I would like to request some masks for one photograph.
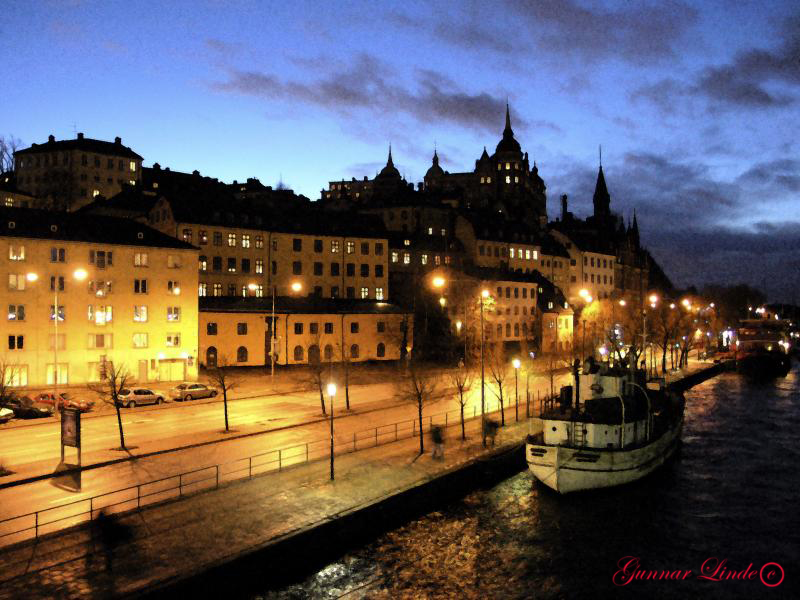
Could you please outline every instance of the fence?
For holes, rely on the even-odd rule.
[[[102,510],[108,513],[120,513],[138,509],[148,505],[181,498],[186,495],[206,490],[217,489],[224,484],[330,457],[330,437],[309,442],[276,449],[228,462],[192,470],[32,512],[0,520],[0,547],[33,539],[71,527],[88,523]],[[424,432],[434,426],[460,426],[460,408],[427,416],[421,422],[417,419],[409,419],[353,432],[351,436],[334,436],[334,456],[372,448],[417,436],[421,427]],[[516,409],[515,413],[506,417],[519,419],[519,408],[524,409],[524,419],[533,416],[532,398],[528,396],[520,405],[508,397],[507,410]],[[487,402],[486,415],[500,412],[499,401]],[[465,423],[481,417],[474,404],[471,413],[465,409]],[[544,398],[538,397],[540,415]]]

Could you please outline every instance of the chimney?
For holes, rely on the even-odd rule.
[[[201,173],[197,170],[194,170],[192,173],[192,175],[197,176],[201,175],[199,174]]]
[[[48,138],[48,142],[51,143],[55,142],[55,138],[54,135],[50,134]]]
[[[568,198],[567,194],[563,194],[561,197],[562,209],[562,221],[567,221],[568,209]]]
[[[79,132],[77,135],[77,139],[82,140],[84,139],[84,135],[83,132]]]
[[[152,169],[155,170],[160,170],[161,168],[160,164],[158,163],[154,163]]]
[[[121,137],[115,137],[115,144],[117,145],[121,145],[122,139],[121,141]]]

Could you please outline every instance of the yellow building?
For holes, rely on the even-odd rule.
[[[263,366],[269,364],[270,347],[274,347],[275,363],[279,365],[307,364],[316,360],[323,362],[340,362],[343,350],[348,361],[353,362],[398,360],[412,348],[411,333],[413,329],[412,316],[398,306],[371,300],[332,300],[328,299],[276,297],[274,312],[271,299],[214,297],[200,299],[200,360],[203,365]],[[274,336],[270,325],[274,318],[275,325]]]
[[[0,251],[0,278],[7,315],[1,322],[2,362],[13,386],[49,386],[55,384],[58,372],[58,386],[98,381],[109,363],[125,368],[138,383],[192,379],[197,377],[197,249],[140,223],[124,219],[51,212],[31,209],[0,208],[0,231],[3,247]]]
[[[602,241],[592,236],[575,233],[566,234],[554,229],[550,232],[567,250],[570,256],[570,274],[569,285],[561,286],[566,293],[569,302],[576,304],[583,303],[588,296],[594,299],[604,299],[612,297],[615,289],[615,273],[616,257],[614,251]]]
[[[163,193],[154,203],[148,215],[149,223],[162,232],[199,247],[199,279],[198,296],[203,297],[238,296],[262,297],[287,295],[389,301],[388,259],[389,245],[379,218],[321,213],[315,209],[267,211],[255,201],[226,199],[227,191],[220,186],[198,181],[199,187],[209,196],[204,199],[182,190],[178,193]]]
[[[118,136],[113,143],[84,137],[83,133],[78,133],[76,139],[57,141],[52,134],[46,143],[33,145],[28,148],[15,152],[15,170],[17,187],[21,191],[42,199],[48,199],[51,207],[57,209],[75,210],[89,203],[97,196],[109,198],[118,193],[127,185],[135,185],[140,182],[142,157],[123,144]]]

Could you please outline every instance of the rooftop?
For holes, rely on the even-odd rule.
[[[80,150],[93,153],[142,160],[141,156],[131,150],[131,148],[122,145],[121,138],[117,137],[114,142],[110,142],[84,137],[84,133],[78,133],[76,138],[71,140],[60,140],[56,141],[54,136],[50,134],[48,142],[41,144],[33,144],[28,148],[15,152],[15,156],[20,156],[45,152],[52,152],[72,150]]]
[[[385,302],[372,300],[323,298],[311,296],[300,297],[276,296],[275,301],[275,313],[338,314],[405,314],[409,312],[399,306]],[[201,312],[272,313],[272,296],[267,296],[262,298],[230,296],[199,297],[199,308]]]

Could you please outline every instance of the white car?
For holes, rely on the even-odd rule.
[[[210,397],[214,397],[218,394],[216,389],[207,385],[200,383],[186,382],[178,385],[170,390],[169,398],[176,400],[189,400]]]
[[[7,423],[10,419],[14,417],[14,411],[8,408],[2,407],[0,410],[0,423]]]
[[[164,395],[159,392],[154,391],[148,388],[137,388],[122,389],[118,395],[117,404],[129,408],[139,405],[150,404],[161,404],[164,400]]]

